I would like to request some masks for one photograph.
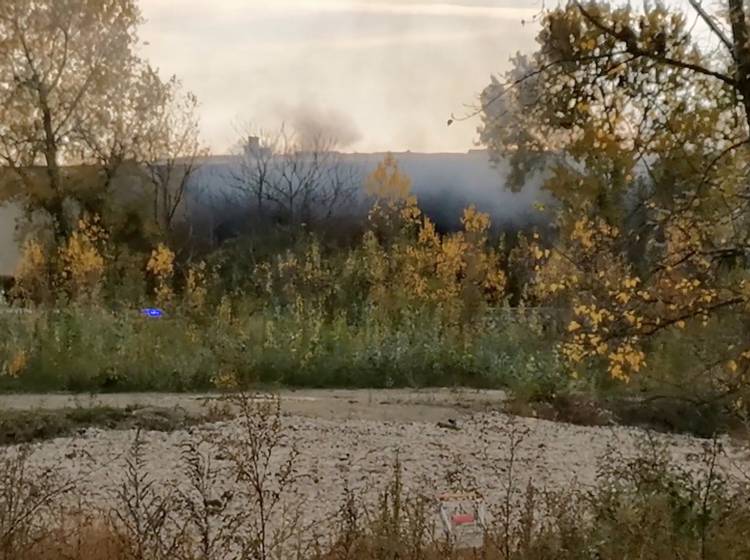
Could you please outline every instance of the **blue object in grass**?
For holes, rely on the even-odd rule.
[[[163,311],[157,308],[146,308],[141,310],[141,313],[145,316],[153,318],[159,318],[163,316],[164,315]]]

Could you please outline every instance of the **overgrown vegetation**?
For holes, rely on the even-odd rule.
[[[118,265],[107,258],[108,241],[100,228],[82,220],[69,245],[49,256],[40,245],[29,241],[12,295],[18,302],[53,302],[25,308],[29,313],[7,314],[0,318],[5,376],[0,383],[9,390],[195,390],[232,382],[257,382],[320,386],[408,386],[467,384],[480,386],[521,385],[536,375],[553,385],[558,371],[554,350],[543,338],[545,316],[535,310],[511,309],[505,304],[506,288],[503,244],[489,238],[489,218],[469,207],[463,215],[463,231],[442,237],[421,213],[409,191],[409,182],[390,158],[371,176],[369,187],[376,201],[370,215],[370,227],[356,247],[332,250],[311,236],[290,249],[257,262],[233,292],[227,292],[221,254],[178,271],[174,253],[164,245],[157,246],[139,270],[130,268],[126,274],[108,270]],[[158,319],[143,318],[136,309],[148,305],[159,305],[167,315]]]
[[[412,386],[457,384],[511,388],[520,406],[571,419],[570,403],[609,398],[604,416],[638,422],[656,402],[652,423],[708,435],[743,421],[748,413],[748,265],[747,178],[750,76],[746,7],[736,0],[713,16],[695,2],[691,9],[719,41],[720,51],[706,51],[683,12],[662,5],[633,7],[574,1],[541,14],[537,52],[516,57],[506,77],[495,79],[482,95],[480,136],[493,157],[511,161],[510,188],[519,189],[533,172],[545,173],[544,188],[554,197],[549,230],[496,237],[487,216],[470,206],[463,211],[460,231],[442,232],[423,214],[397,161],[390,155],[355,188],[321,162],[334,158],[323,138],[311,150],[282,133],[277,142],[248,139],[237,186],[263,215],[248,239],[209,248],[179,234],[191,224],[181,205],[201,154],[194,96],[182,93],[176,80],[164,82],[134,52],[140,15],[133,0],[113,0],[111,7],[77,0],[62,10],[54,3],[5,2],[0,17],[8,39],[0,45],[3,114],[10,125],[0,128],[3,200],[20,201],[26,210],[23,258],[3,304],[0,320],[0,390],[189,390],[267,383],[315,386]],[[317,224],[317,207],[329,209],[355,199],[369,204],[369,215],[338,238]],[[129,169],[146,182],[146,194],[132,192],[137,208],[116,203],[116,178]],[[100,59],[91,55],[92,44],[110,45],[112,40],[124,47]],[[138,308],[158,305],[166,314],[158,320],[140,316]],[[60,36],[70,53],[64,56],[45,38]],[[322,217],[336,225],[332,209]],[[81,96],[64,95],[81,87]]]
[[[214,407],[208,407],[199,413],[189,413],[183,409],[132,405],[124,407],[97,406],[68,407],[63,409],[9,410],[0,411],[0,445],[17,445],[63,437],[70,437],[83,432],[90,428],[101,429],[127,430],[137,428],[153,431],[173,431],[187,428],[200,423],[220,420],[231,416],[230,412]]]

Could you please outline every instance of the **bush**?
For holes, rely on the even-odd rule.
[[[75,304],[62,309],[39,309],[32,312],[0,317],[0,358],[5,365],[0,388],[17,391],[110,391],[133,390],[177,391],[210,389],[221,372],[229,373],[244,383],[260,382],[313,387],[351,386],[360,387],[410,387],[466,385],[481,387],[526,387],[529,392],[543,392],[562,381],[553,352],[532,325],[517,319],[509,320],[502,311],[475,318],[471,328],[445,324],[438,313],[426,309],[403,313],[398,321],[384,321],[371,314],[354,323],[341,316],[330,319],[317,310],[256,309],[253,298],[246,297],[224,302],[216,312],[197,316],[179,309],[158,320],[144,317],[135,310],[111,311],[96,305]]]

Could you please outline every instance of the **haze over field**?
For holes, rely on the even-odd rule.
[[[140,4],[147,21],[141,32],[146,56],[166,74],[176,73],[201,101],[202,132],[214,153],[226,152],[237,137],[232,123],[248,121],[273,129],[281,119],[298,127],[321,122],[336,132],[347,151],[465,151],[475,146],[477,119],[445,126],[450,113],[466,113],[465,105],[473,104],[492,73],[506,70],[512,53],[531,50],[537,25],[521,25],[540,11],[541,3],[535,0],[479,0],[449,1],[423,0],[233,0],[218,2],[184,0],[177,9],[174,0],[145,0]]]

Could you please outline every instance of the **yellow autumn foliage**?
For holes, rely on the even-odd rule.
[[[189,308],[195,311],[203,308],[205,304],[208,291],[207,288],[207,281],[206,266],[205,262],[200,262],[193,266],[189,267],[185,281],[184,299]]]
[[[368,176],[365,182],[365,190],[368,195],[382,201],[395,202],[401,202],[406,200],[411,197],[411,180],[407,175],[400,171],[397,160],[393,155],[389,153],[385,157],[383,161],[379,163],[375,170]]]
[[[154,294],[157,305],[163,305],[168,304],[172,299],[174,295],[172,287],[172,282],[174,274],[174,263],[175,255],[165,244],[159,244],[152,252],[146,267],[147,272],[151,274],[155,282]]]
[[[528,293],[539,304],[563,305],[571,312],[564,339],[559,346],[560,354],[576,371],[580,371],[580,363],[589,360],[606,360],[608,374],[614,379],[627,381],[642,371],[646,363],[646,354],[641,344],[651,336],[667,329],[685,330],[691,320],[705,326],[713,309],[738,300],[737,290],[723,290],[715,285],[701,234],[687,227],[683,216],[678,216],[664,224],[664,241],[659,262],[646,278],[636,274],[621,248],[624,241],[619,230],[601,218],[570,212],[562,217],[563,236],[552,250],[543,248],[537,238],[527,244],[527,258],[533,271]],[[740,363],[738,358],[729,363]]]
[[[107,240],[107,235],[98,217],[89,218],[82,218],[78,221],[76,230],[69,236],[66,242],[59,250],[59,262],[62,284],[73,298],[85,296],[89,298],[95,297],[100,290],[106,266],[103,248]]]
[[[24,242],[19,261],[16,268],[15,275],[16,283],[11,296],[39,301],[45,298],[50,293],[49,260],[45,247],[37,238],[29,238]]]
[[[10,359],[6,366],[7,375],[14,378],[18,377],[27,369],[29,358],[26,350],[19,350]]]
[[[364,245],[367,258],[372,300],[380,305],[387,306],[396,299],[403,302],[412,301],[436,305],[445,311],[452,321],[458,321],[461,314],[475,310],[480,306],[499,302],[504,298],[507,279],[497,252],[488,246],[489,216],[472,207],[465,209],[462,221],[463,231],[440,236],[437,232],[433,223],[416,209],[402,225],[401,238],[386,251],[379,246],[373,234],[366,238]]]
[[[335,316],[341,309],[336,302],[337,294],[352,289],[364,291],[364,306],[374,321],[388,321],[418,309],[432,309],[451,325],[471,324],[474,316],[479,317],[483,307],[500,304],[505,298],[507,279],[500,254],[489,242],[491,222],[489,216],[473,207],[465,209],[462,216],[463,231],[441,235],[428,217],[424,216],[407,189],[410,182],[398,169],[392,157],[388,156],[368,180],[369,190],[375,197],[370,215],[370,225],[358,246],[342,255],[323,255],[319,243],[311,242],[302,253],[288,252],[255,267],[254,276],[257,285],[271,301],[281,296],[299,318],[304,318],[308,328],[299,338],[315,342],[324,315]]]

